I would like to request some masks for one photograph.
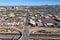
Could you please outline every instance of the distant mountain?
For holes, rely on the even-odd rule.
[[[15,7],[26,8],[41,8],[45,9],[52,8],[60,8],[60,5],[46,5],[34,6],[26,6],[22,5],[24,6],[0,6],[0,9],[2,7],[6,8]]]
[[[42,5],[40,6],[30,6],[30,8],[60,8],[60,5]]]

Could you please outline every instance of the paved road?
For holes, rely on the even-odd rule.
[[[18,32],[18,34],[16,33],[0,33],[0,40],[14,40],[12,39],[17,40],[20,36]]]
[[[30,37],[28,38],[33,39],[60,39],[60,34],[30,34]]]
[[[22,37],[18,40],[28,40],[29,35],[29,31],[28,27],[30,26],[28,26],[29,20],[29,11],[27,7],[26,14],[26,18],[23,20],[25,20],[24,23],[24,29],[22,33]]]
[[[30,34],[29,38],[32,39],[59,39],[60,40],[60,34]],[[19,33],[0,33],[0,39],[5,40],[14,40],[12,39],[17,40],[18,40],[19,36],[20,38]]]

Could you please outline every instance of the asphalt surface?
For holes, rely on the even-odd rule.
[[[60,39],[60,34],[30,34],[29,38],[32,39]]]
[[[30,34],[29,38],[30,40],[35,39],[35,40],[44,39],[53,39],[60,40],[60,34]],[[21,37],[19,33],[0,33],[0,40],[18,40],[19,38],[20,37]]]
[[[20,36],[20,34],[14,33],[0,33],[0,40],[18,40]]]
[[[18,40],[28,40],[29,34],[28,28],[29,18],[29,11],[27,7],[26,14],[26,18],[23,20],[25,20],[24,25],[24,30],[23,30],[21,39]]]

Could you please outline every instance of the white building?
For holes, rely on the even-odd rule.
[[[9,16],[10,17],[15,17],[14,13],[10,13]]]
[[[36,25],[36,22],[34,20],[30,19],[30,23],[34,25]]]
[[[55,25],[52,23],[47,23],[46,25],[49,27],[53,27]]]
[[[14,26],[15,25],[19,25],[21,23],[19,22],[8,22],[10,23],[6,22],[8,23],[4,23],[4,25],[10,25]]]
[[[0,8],[0,11],[6,11],[6,8]]]

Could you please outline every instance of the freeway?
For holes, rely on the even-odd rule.
[[[29,38],[30,40],[34,39],[38,39],[36,40],[41,39],[54,39],[58,40],[56,39],[60,40],[60,34],[30,34]],[[20,33],[0,33],[0,40],[14,40],[12,39],[17,40],[20,38],[18,37],[22,37],[18,34]]]
[[[60,34],[30,34],[29,38],[32,39],[60,39]]]
[[[17,40],[19,40],[17,39],[21,36],[19,34],[15,33],[0,33],[0,40],[14,40],[12,39]]]

